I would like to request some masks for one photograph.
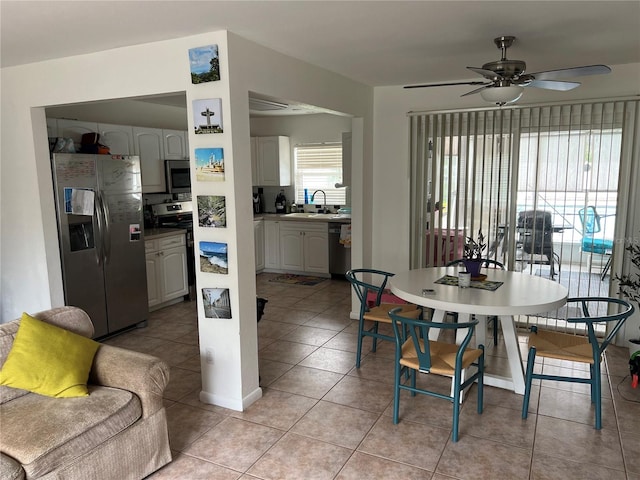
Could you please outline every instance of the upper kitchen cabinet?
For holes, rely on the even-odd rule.
[[[168,160],[174,160],[189,159],[189,153],[187,135],[186,131],[169,130],[163,129],[163,136],[164,158]]]
[[[73,140],[76,151],[80,152],[82,137],[83,134],[90,133],[94,133],[98,132],[98,124],[94,122],[89,122],[64,119],[58,119],[57,124],[57,128],[58,132],[56,136],[64,138],[70,138]]]
[[[139,127],[133,127],[133,131],[134,153],[140,157],[142,177],[142,181],[143,193],[166,192],[166,184],[164,168],[164,138],[162,129]]]
[[[252,166],[255,166],[254,171],[254,185],[261,186],[290,186],[291,180],[290,143],[288,137],[280,136],[270,136],[268,137],[253,137],[252,142]]]
[[[99,141],[102,144],[109,147],[110,154],[127,155],[134,155],[133,127],[129,126],[105,124],[98,124],[98,131],[100,136]]]
[[[258,168],[257,145],[257,141],[258,137],[250,137],[251,157],[251,161],[252,181],[252,185],[259,186]]]
[[[57,119],[48,117],[46,118],[47,130],[47,136],[50,137],[58,137],[58,132]]]

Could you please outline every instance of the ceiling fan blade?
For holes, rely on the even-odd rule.
[[[405,89],[419,88],[434,87],[448,86],[463,85],[485,85],[485,82],[479,81],[473,81],[471,82],[460,82],[438,83],[434,83],[418,85],[414,85],[404,86]]]
[[[602,74],[606,74],[611,72],[611,68],[605,65],[592,65],[588,66],[585,66],[563,69],[540,72],[529,74],[537,80],[558,80],[580,76],[584,76]]]
[[[577,82],[556,81],[552,80],[540,80],[536,79],[524,86],[560,91],[568,91],[573,89],[581,85],[581,83]]]
[[[499,74],[493,71],[485,69],[474,67],[465,67],[468,69],[486,78],[491,80],[502,79],[503,77]]]
[[[491,86],[492,84],[490,83],[488,84],[486,84],[479,88],[473,90],[462,95],[461,95],[462,97],[467,96],[478,93],[483,90]]]

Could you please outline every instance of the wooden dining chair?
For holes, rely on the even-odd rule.
[[[498,340],[499,318],[496,316],[492,316],[487,318],[487,323],[493,323],[493,328],[492,332],[493,334],[493,340],[494,346],[498,344]],[[503,270],[506,270],[506,267],[500,262],[496,260],[490,259],[482,259],[482,268],[491,268]],[[464,262],[463,259],[457,259],[450,262],[446,265],[447,267],[452,266],[464,266]],[[453,312],[449,312],[449,315],[453,317],[454,321],[457,321],[457,313]]]
[[[595,429],[601,429],[601,362],[604,351],[623,325],[627,318],[633,314],[634,308],[631,304],[622,299],[603,297],[579,297],[568,299],[567,306],[577,305],[582,316],[578,317],[567,318],[566,322],[570,325],[584,324],[586,328],[586,335],[570,334],[554,331],[541,330],[535,326],[531,327],[532,332],[529,338],[529,350],[525,380],[525,393],[522,411],[522,418],[527,419],[532,382],[533,379],[561,381],[576,383],[585,383],[590,385],[591,400],[595,407]],[[589,378],[574,377],[544,374],[544,364],[541,373],[534,373],[534,366],[536,357],[549,358],[588,364],[590,372]],[[598,323],[604,323],[607,327],[607,333],[601,343],[597,338],[594,325]],[[614,311],[616,313],[596,313]]]
[[[401,390],[409,390],[413,397],[418,393],[448,400],[453,404],[452,442],[458,442],[460,401],[462,392],[477,380],[478,386],[477,413],[481,414],[483,409],[484,353],[484,345],[479,345],[474,349],[468,348],[478,321],[452,324],[439,322],[430,322],[422,319],[410,318],[399,307],[389,312],[394,330],[396,344],[395,361],[394,392],[393,423],[397,424],[399,420],[399,403]],[[417,387],[416,376],[417,372],[452,377],[454,385],[452,395],[446,395],[435,391]],[[429,340],[429,332],[431,328],[452,330],[468,329],[466,335],[460,344]],[[476,367],[475,373],[465,379],[464,371],[472,366]]]
[[[418,319],[422,314],[422,309],[414,304],[406,303],[402,304],[382,302],[383,296],[388,294],[386,287],[388,279],[394,275],[393,273],[372,269],[351,269],[344,275],[353,287],[359,299],[360,303],[356,360],[356,368],[360,368],[363,338],[370,336],[373,340],[371,352],[376,352],[377,340],[395,341],[395,337],[379,332],[379,323],[390,324],[391,320],[388,314],[390,310],[398,307],[407,315]],[[364,322],[371,322],[370,326]]]

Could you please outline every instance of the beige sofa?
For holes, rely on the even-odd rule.
[[[38,478],[43,479],[141,479],[171,461],[165,409],[163,405],[163,392],[169,380],[169,366],[156,357],[103,344],[97,351],[88,382],[89,396],[74,398],[52,398],[0,385],[0,479],[5,480]],[[88,337],[93,335],[93,326],[88,316],[83,310],[73,307],[61,307],[34,314],[36,318]],[[0,325],[0,368],[4,363],[11,348],[20,320]]]

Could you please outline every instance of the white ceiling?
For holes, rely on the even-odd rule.
[[[322,67],[371,86],[399,85],[469,79],[478,80],[464,68],[499,59],[500,53],[493,44],[493,38],[502,35],[515,35],[518,39],[507,55],[512,59],[526,60],[529,72],[601,63],[611,65],[640,62],[640,1],[632,1],[347,1],[48,1],[0,0],[0,40],[1,66],[5,67],[225,29],[280,52]]]

